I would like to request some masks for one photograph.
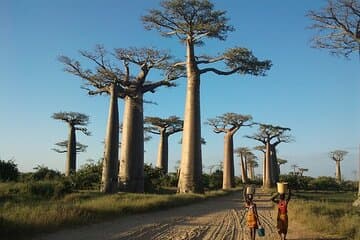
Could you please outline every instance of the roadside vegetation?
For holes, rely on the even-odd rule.
[[[335,235],[340,238],[349,239],[360,239],[360,230],[359,226],[360,220],[360,209],[352,207],[352,203],[357,197],[356,192],[334,191],[300,191],[295,194],[295,198],[289,205],[289,217],[293,219],[313,230],[324,234],[324,236],[329,235]]]
[[[50,169],[44,166],[37,166],[32,173],[19,173],[14,160],[6,161],[1,161],[6,168],[11,176],[7,177],[6,172],[2,172],[2,182],[0,182],[0,221],[1,239],[27,239],[38,234],[52,232],[60,229],[99,222],[116,217],[137,213],[169,208],[188,204],[231,193],[231,191],[220,190],[222,185],[222,171],[218,170],[211,174],[204,174],[204,180],[207,191],[203,194],[176,194],[177,173],[164,174],[162,170],[151,165],[145,165],[145,193],[140,194],[120,192],[112,195],[99,192],[102,167],[100,161],[89,161],[79,169],[77,173],[66,177],[58,171]]]

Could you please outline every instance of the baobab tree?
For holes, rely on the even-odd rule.
[[[272,167],[272,172],[274,173],[272,176],[273,182],[275,183],[279,182],[280,172],[280,170],[277,157],[277,146],[281,143],[288,143],[292,141],[293,141],[293,139],[291,135],[284,133],[286,132],[281,132],[276,138],[276,140],[270,144],[270,148],[271,154],[270,152]]]
[[[215,133],[225,133],[224,140],[224,149],[223,172],[223,189],[227,189],[231,188],[235,186],[234,165],[234,157],[233,138],[234,134],[243,126],[250,126],[252,125],[251,121],[252,119],[251,115],[243,115],[235,113],[226,113],[222,115],[212,119],[208,119],[206,123],[212,127]]]
[[[277,158],[277,162],[279,171],[279,176],[281,173],[281,165],[283,165],[287,163],[288,161],[284,159],[280,158]]]
[[[328,5],[319,11],[309,11],[307,15],[313,22],[313,24],[310,28],[317,30],[317,34],[312,38],[313,47],[317,48],[330,50],[330,53],[337,55],[341,55],[348,57],[351,53],[356,52],[360,53],[360,2],[357,0],[328,0]]]
[[[293,175],[297,175],[297,170],[299,166],[297,164],[293,164],[290,166],[293,170]]]
[[[344,160],[344,156],[349,152],[342,150],[336,150],[331,152],[330,151],[329,155],[332,160],[336,162],[336,170],[335,177],[338,182],[341,182],[341,173],[340,162]]]
[[[292,129],[283,127],[278,126],[274,126],[269,124],[259,124],[259,128],[257,133],[256,133],[251,136],[246,137],[259,141],[265,145],[265,159],[264,163],[265,167],[265,174],[264,178],[263,187],[268,188],[272,188],[275,184],[275,180],[274,176],[276,176],[274,172],[274,165],[278,165],[276,161],[274,163],[274,157],[276,157],[275,147],[282,138],[287,139],[286,132]],[[277,139],[274,143],[273,139]]]
[[[126,74],[113,64],[108,55],[109,55],[103,46],[97,45],[92,53],[87,51],[80,51],[81,56],[94,65],[94,70],[83,68],[79,61],[70,58],[66,56],[59,57],[59,61],[65,65],[65,71],[79,77],[86,81],[82,87],[83,89],[87,90],[89,95],[96,95],[107,94],[110,96],[110,100],[107,124],[105,140],[105,146],[103,164],[102,177],[100,191],[107,193],[113,193],[117,191],[117,173],[118,165],[119,131],[118,98],[124,98],[124,91],[123,87],[124,83],[128,77],[125,76]]]
[[[169,136],[181,131],[182,131],[183,127],[183,121],[176,116],[171,116],[167,118],[151,117],[146,117],[144,121],[147,126],[145,127],[146,131],[150,133],[159,135],[160,137],[159,145],[158,150],[158,154],[156,167],[162,169],[166,174],[168,171],[168,140]]]
[[[120,158],[119,175],[119,185],[121,190],[132,192],[144,192],[144,132],[143,95],[149,92],[154,93],[156,89],[163,86],[171,87],[176,85],[172,82],[184,74],[181,67],[175,67],[171,62],[171,57],[168,52],[162,51],[152,48],[131,48],[127,49],[119,48],[115,50],[116,56],[119,60],[123,61],[128,77],[124,83],[124,96],[125,104],[124,109],[121,153]],[[148,75],[151,70],[158,70],[163,73],[162,78],[155,81],[147,79]],[[130,77],[130,66],[138,71],[136,77]]]
[[[304,168],[298,168],[299,175],[302,177],[304,173],[305,172],[306,172],[310,169]]]
[[[254,146],[254,150],[255,150],[259,151],[263,153],[263,162],[262,177],[263,183],[265,183],[266,169],[265,163],[266,161],[266,146],[264,145],[260,145],[255,147]],[[264,139],[263,139],[264,141],[266,140]],[[262,140],[261,142],[263,142]]]
[[[241,171],[242,183],[245,184],[248,182],[247,164],[247,157],[251,152],[249,148],[245,147],[239,147],[235,149],[235,152],[240,159],[240,167]]]
[[[57,112],[52,115],[53,120],[54,119],[63,121],[67,123],[69,128],[68,139],[67,141],[61,142],[56,145],[60,146],[60,147],[66,144],[67,160],[66,159],[65,175],[68,176],[71,174],[76,172],[76,160],[77,146],[76,137],[76,131],[80,131],[86,135],[90,135],[90,133],[86,127],[89,122],[89,116],[81,113],[75,112]]]
[[[79,61],[71,59],[63,55],[59,59],[65,66],[66,71],[83,79],[87,82],[81,87],[87,90],[89,95],[106,94],[110,95],[110,102],[108,119],[105,140],[105,145],[102,176],[101,187],[101,191],[107,193],[113,193],[117,191],[118,187],[118,168],[121,172],[120,177],[126,181],[131,178],[128,190],[135,191],[142,191],[143,187],[143,145],[143,114],[142,109],[143,99],[142,97],[145,92],[153,92],[158,87],[163,85],[168,86],[174,86],[170,82],[178,72],[174,68],[168,67],[169,54],[163,52],[155,49],[149,49],[145,48],[139,49],[135,48],[125,49],[117,49],[110,54],[103,46],[97,45],[93,52],[83,51],[79,54],[94,65],[94,70],[82,67]],[[118,98],[125,98],[124,125],[124,130],[122,136],[122,158],[125,166],[119,168],[119,129]],[[167,69],[164,80],[156,82],[144,81],[151,68],[156,68]],[[130,63],[141,67],[138,76],[132,78],[129,68]],[[133,180],[135,174],[138,174],[139,186],[135,187],[137,181]],[[116,59],[120,64],[115,64]],[[131,158],[132,164],[128,164]]]
[[[249,49],[238,47],[232,48],[217,56],[213,57],[206,55],[196,55],[196,47],[204,44],[206,38],[211,39],[225,40],[228,32],[234,31],[234,28],[228,24],[228,19],[225,15],[226,11],[219,11],[214,9],[214,5],[208,0],[165,0],[161,2],[161,10],[154,9],[149,11],[148,15],[142,17],[146,30],[156,29],[164,36],[174,36],[180,39],[181,43],[185,45],[186,51],[186,61],[177,64],[186,66],[187,78],[187,88],[185,104],[183,138],[181,164],[181,171],[178,186],[178,192],[183,193],[191,192],[200,193],[204,192],[201,179],[202,175],[201,130],[200,105],[200,75],[207,73],[214,73],[218,75],[244,74],[259,75],[263,76],[267,70],[271,68],[271,62],[267,60],[263,61],[259,61]],[[201,65],[214,64],[224,62],[228,69],[220,69],[213,67],[200,68]]]
[[[255,176],[255,168],[258,167],[258,162],[256,161],[257,157],[251,152],[251,154],[247,155],[247,169],[248,177],[250,180],[254,180]]]

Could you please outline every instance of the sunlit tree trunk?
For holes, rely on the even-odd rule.
[[[184,125],[183,134],[182,151],[179,182],[178,183],[178,193],[184,193],[192,192],[197,193],[203,193],[202,176],[201,136],[200,102],[200,75],[196,63],[194,53],[194,47],[192,39],[187,39],[187,54],[186,58],[187,78],[187,87],[185,108],[184,115]]]
[[[68,176],[76,171],[76,133],[75,126],[69,123],[68,145],[67,148],[67,155],[66,166],[65,175]]]
[[[118,88],[116,84],[112,84],[110,91],[110,101],[107,126],[105,141],[105,147],[103,164],[102,175],[101,191],[107,193],[113,193],[117,191],[117,180],[118,158],[119,136],[118,96]]]
[[[163,130],[161,130],[160,133],[160,140],[159,144],[158,149],[157,167],[163,170],[164,174],[168,172],[168,134]]]
[[[223,189],[229,189],[235,186],[234,175],[234,171],[233,144],[233,133],[229,132],[225,134],[224,139],[224,153],[223,174]]]
[[[144,192],[144,133],[143,110],[143,97],[141,93],[135,98],[127,96],[125,98],[123,124],[121,153],[120,157],[119,178],[119,186],[121,190],[132,192]]]
[[[240,155],[241,171],[242,183],[245,184],[247,183],[246,168],[244,161],[244,156],[245,155],[241,154]]]
[[[341,172],[340,165],[340,161],[336,161],[336,181],[341,182]]]
[[[263,185],[266,188],[270,188],[272,187],[272,183],[271,178],[272,180],[271,166],[272,166],[271,164],[270,143],[267,142],[266,145],[266,160],[265,158],[266,165],[265,163],[266,167],[265,171],[266,173],[265,181]]]

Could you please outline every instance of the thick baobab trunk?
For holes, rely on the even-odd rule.
[[[158,150],[158,155],[157,162],[156,166],[161,169],[165,173],[169,172],[168,171],[168,134],[163,130],[161,130],[160,133],[160,140]]]
[[[271,164],[270,143],[266,143],[266,158],[265,163],[266,161],[266,175],[264,185],[265,188],[271,188],[273,184],[272,183],[272,174],[271,172],[272,166]]]
[[[263,172],[262,170],[263,174],[262,178],[263,180],[263,187],[265,187],[266,177],[266,152],[264,153],[263,164]]]
[[[247,173],[248,171],[248,178],[252,180],[254,179],[254,168],[251,166],[249,166],[248,169]]]
[[[103,165],[102,174],[101,191],[107,193],[113,193],[117,191],[117,180],[118,158],[119,136],[118,96],[118,88],[114,83],[111,87],[110,102],[108,117],[107,127],[105,141],[105,147]]]
[[[222,188],[225,189],[229,189],[235,186],[234,175],[234,167],[233,148],[233,137],[232,133],[226,133],[224,137],[224,153],[223,172],[223,184]]]
[[[241,171],[242,183],[245,184],[247,183],[246,164],[245,166],[244,158],[244,154],[241,153],[240,155]]]
[[[341,172],[340,165],[340,161],[336,161],[336,181],[341,182]]]
[[[142,94],[138,94],[137,98],[128,97],[130,96],[125,97],[125,100],[123,124],[121,153],[120,157],[119,180],[119,185],[120,189],[130,192],[144,192],[144,151],[143,106]]]
[[[271,145],[271,152],[272,162],[271,160],[272,166],[272,184],[277,184],[275,183],[279,182],[279,174],[280,176],[279,170],[280,172],[279,167],[277,162],[277,158],[276,147],[273,145]]]
[[[193,43],[191,39],[187,39],[187,59],[186,63],[187,73],[187,87],[185,108],[184,115],[184,123],[183,134],[182,151],[179,182],[178,183],[178,193],[203,193],[202,175],[201,136],[200,102],[200,75],[195,60]]]
[[[65,175],[68,176],[76,172],[76,133],[75,126],[69,123],[68,145],[67,146],[67,159],[66,164]]]

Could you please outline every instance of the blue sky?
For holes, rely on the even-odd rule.
[[[296,141],[292,143],[278,145],[279,156],[290,161],[283,168],[283,172],[288,172],[292,163],[311,170],[308,174],[314,176],[325,175],[334,176],[335,164],[328,158],[328,152],[337,149],[343,149],[349,152],[342,164],[343,174],[348,180],[354,178],[357,165],[360,128],[360,84],[359,57],[355,54],[348,60],[332,56],[327,52],[311,48],[309,41],[313,32],[306,27],[311,24],[305,15],[309,9],[319,9],[327,1],[287,1],[283,0],[271,1],[248,1],[228,0],[213,2],[218,9],[226,10],[231,23],[237,31],[228,34],[227,41],[210,40],[196,52],[216,55],[233,46],[248,47],[259,59],[271,59],[274,65],[265,78],[245,75],[219,76],[208,74],[201,76],[201,111],[202,121],[229,112],[253,115],[254,121],[289,127]],[[60,54],[79,59],[78,50],[91,50],[97,44],[103,44],[107,49],[145,46],[171,50],[172,54],[181,60],[185,55],[185,49],[177,39],[162,38],[156,31],[145,31],[139,18],[149,9],[158,7],[158,1],[137,0],[127,1],[94,1],[0,0],[0,113],[0,159],[9,159],[14,157],[21,171],[31,171],[39,163],[64,172],[65,156],[52,151],[53,144],[67,137],[67,126],[63,123],[52,119],[51,114],[60,111],[78,111],[89,115],[91,122],[88,127],[92,134],[91,138],[78,133],[78,140],[88,146],[88,152],[78,155],[78,166],[84,164],[88,158],[99,159],[102,155],[108,107],[108,96],[88,96],[80,87],[82,80],[62,71],[63,65],[56,60]],[[144,110],[146,116],[167,117],[171,115],[183,116],[186,80],[180,79],[178,87],[160,89],[154,94],[146,94],[145,99],[159,103],[158,105],[146,104]],[[207,166],[219,163],[223,157],[223,136],[212,132],[208,126],[203,125],[202,134],[208,143],[203,148],[203,164]],[[173,170],[175,162],[181,158],[179,141],[181,132],[170,138],[170,156],[169,169]],[[254,147],[257,143],[243,136],[255,132],[257,128],[239,129],[234,139],[235,147],[243,146]],[[150,142],[145,143],[145,162],[155,164],[158,140],[155,135]],[[120,118],[122,118],[123,103],[119,100]],[[235,158],[237,173],[239,159]]]

